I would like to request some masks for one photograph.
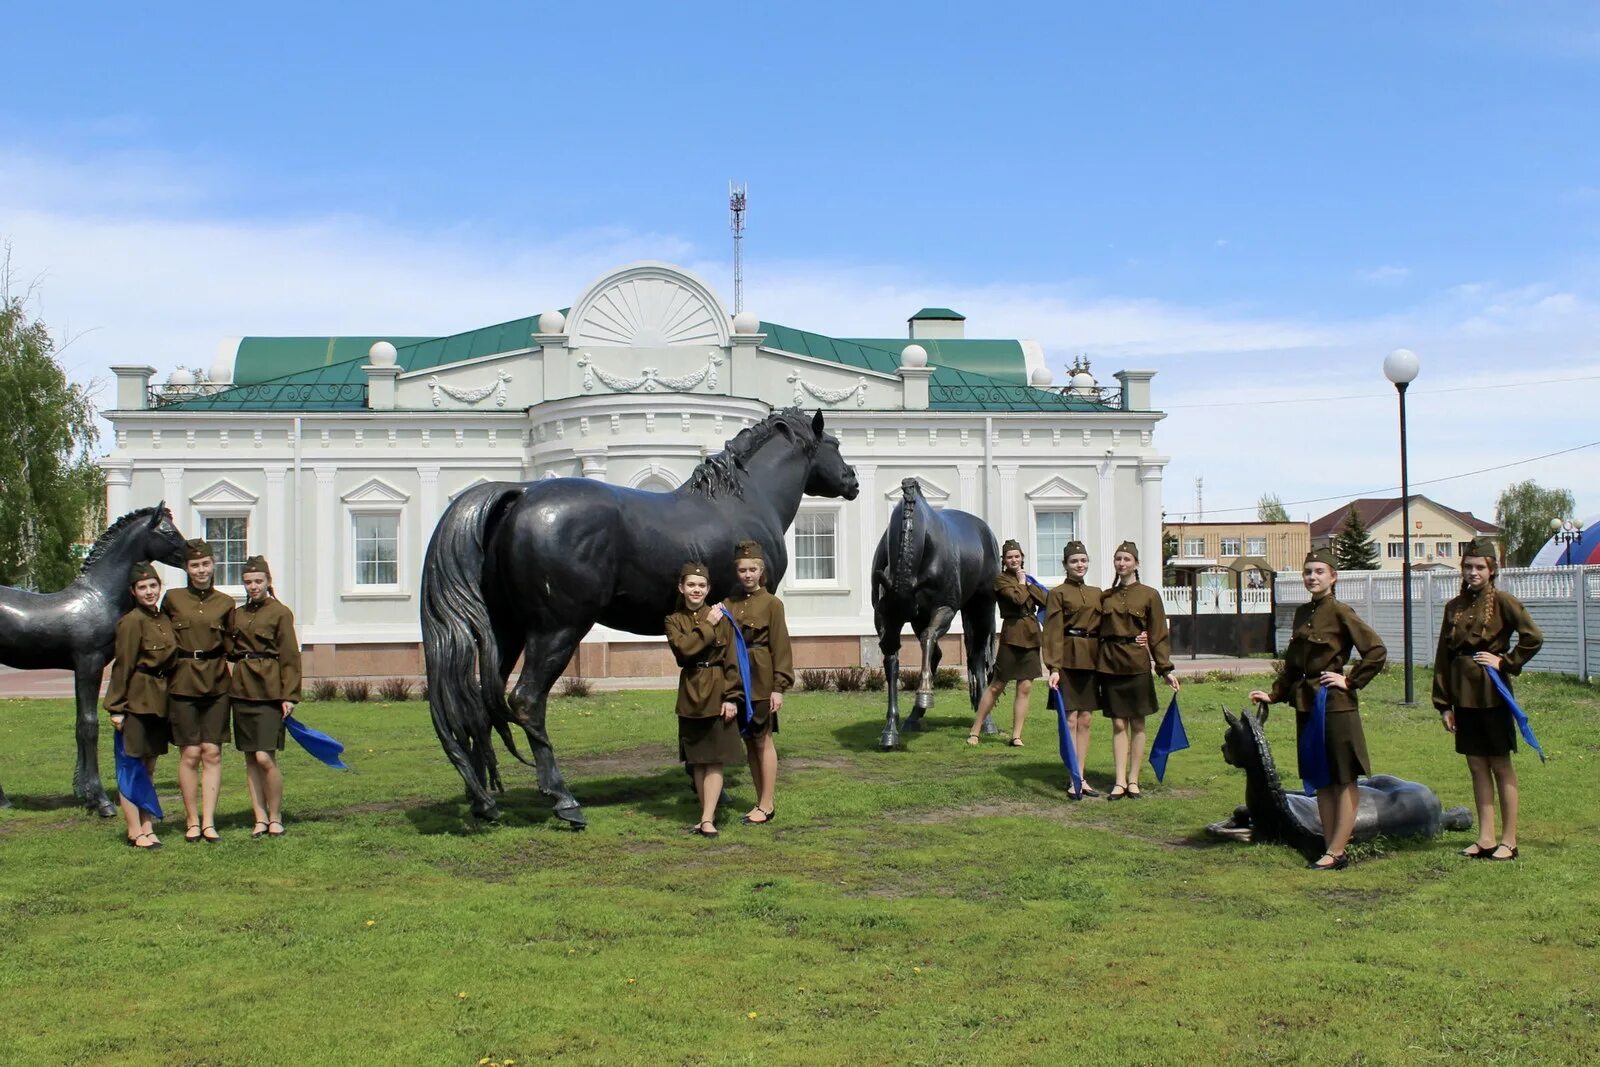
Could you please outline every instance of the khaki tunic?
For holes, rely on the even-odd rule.
[[[749,647],[752,691],[749,695],[752,702],[767,701],[772,692],[787,692],[795,682],[790,640],[782,601],[763,588],[749,594],[737,593],[725,602]],[[736,664],[728,675],[728,690],[723,699],[739,705],[744,695]],[[728,655],[733,659],[736,655],[731,648]]]
[[[1042,636],[1043,661],[1047,671],[1096,670],[1099,648],[1098,632],[1100,627],[1102,591],[1069,576],[1063,583],[1050,592],[1046,601],[1046,615]],[[1069,635],[1067,629],[1081,631],[1091,636]]]
[[[105,710],[112,715],[131,713],[167,718],[168,674],[176,660],[177,646],[170,621],[158,611],[136,606],[119,620],[115,633],[115,654],[104,704]]]
[[[1159,593],[1143,583],[1106,589],[1101,596],[1100,645],[1097,654],[1096,669],[1104,675],[1147,675],[1153,662],[1157,674],[1164,678],[1175,670],[1170,655],[1170,632]],[[1148,647],[1142,647],[1133,641],[1142,632],[1148,633]]]
[[[180,656],[184,652],[226,651],[225,640],[235,602],[231,596],[213,589],[201,593],[189,587],[169,589],[160,609],[170,619],[180,654],[169,684],[169,693],[183,697],[203,699],[226,694],[229,688],[229,678],[223,655],[206,661]]]
[[[737,661],[733,650],[732,625],[727,614],[714,624],[706,620],[711,606],[704,604],[692,612],[685,606],[665,618],[665,631],[669,646],[681,669],[677,692],[676,714],[685,718],[707,718],[719,715],[727,692],[730,661],[733,677],[737,679]]]
[[[1040,648],[1040,628],[1037,618],[1037,610],[1046,605],[1047,593],[1034,585],[1003,572],[993,581],[1001,620],[999,640],[1001,644],[1027,649]]]
[[[1352,608],[1329,594],[1299,606],[1295,611],[1291,640],[1285,654],[1284,664],[1270,691],[1271,702],[1289,702],[1301,713],[1310,711],[1319,685],[1318,678],[1323,671],[1343,672],[1353,648],[1360,652],[1360,659],[1347,675],[1349,690],[1328,688],[1326,707],[1329,713],[1355,711],[1358,705],[1356,693],[1380,674],[1386,663],[1386,649],[1376,632],[1361,619]]]
[[[302,664],[301,652],[292,611],[275,597],[258,604],[249,601],[233,610],[226,636],[228,657],[234,664],[228,691],[231,697],[246,701],[299,703],[301,699]]]
[[[1434,663],[1433,704],[1441,713],[1456,708],[1495,708],[1502,702],[1485,668],[1471,659],[1475,652],[1486,651],[1504,658],[1500,672],[1509,689],[1511,680],[1542,647],[1543,635],[1521,602],[1511,594],[1490,588],[1456,596],[1446,606]],[[1494,605],[1486,629],[1473,625],[1481,596],[1493,595]],[[1511,645],[1511,634],[1517,634],[1516,646]]]

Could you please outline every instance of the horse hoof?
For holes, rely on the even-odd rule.
[[[983,726],[981,732],[985,734],[997,734],[1000,732],[992,717],[986,718]]]
[[[471,810],[473,816],[480,821],[488,823],[498,823],[501,817],[501,812],[497,804],[491,802],[481,806],[476,804],[472,805]]]
[[[900,744],[900,738],[898,732],[886,732],[880,736],[880,746],[883,751],[891,751],[897,748]]]
[[[554,810],[555,815],[566,822],[574,829],[580,830],[586,828],[587,822],[580,805],[574,801],[570,803],[557,805]]]
[[[101,818],[113,818],[117,813],[117,808],[108,801],[103,801],[97,805],[93,806],[91,810]]]

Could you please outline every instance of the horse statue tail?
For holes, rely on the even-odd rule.
[[[922,532],[917,522],[917,506],[921,496],[920,484],[916,478],[906,478],[902,483],[903,498],[897,513],[892,519],[887,538],[887,584],[897,596],[909,598],[914,594],[919,571],[923,546]]]
[[[503,483],[478,486],[463,492],[444,512],[432,536],[424,560],[420,593],[422,631],[432,720],[444,751],[466,781],[476,813],[493,819],[499,809],[487,791],[502,789],[489,730],[496,729],[519,758],[510,740],[509,719],[499,652],[482,587],[486,536],[505,503],[523,491],[521,487]],[[474,663],[479,674],[475,683],[472,676]]]

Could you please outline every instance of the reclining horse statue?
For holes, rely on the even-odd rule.
[[[871,598],[880,650],[883,654],[888,702],[886,724],[879,741],[885,751],[899,745],[898,679],[902,629],[909,621],[921,647],[921,667],[913,712],[903,725],[907,731],[921,730],[921,718],[933,705],[933,678],[941,658],[940,643],[959,611],[962,616],[970,699],[974,712],[993,668],[996,600],[994,581],[1001,571],[995,535],[980,518],[956,509],[935,510],[926,502],[916,477],[902,480],[902,501],[895,506],[873,557]]]
[[[529,740],[539,789],[555,801],[554,813],[577,829],[587,824],[581,807],[562,778],[546,728],[546,698],[585,636],[596,623],[635,634],[660,635],[676,601],[679,569],[686,560],[704,561],[710,571],[710,602],[720,601],[736,588],[734,548],[743,539],[759,541],[767,558],[765,582],[774,589],[788,567],[784,537],[804,495],[856,498],[857,474],[841,457],[837,438],[825,433],[821,411],[812,418],[793,408],[775,412],[728,441],[723,451],[701,462],[682,486],[668,493],[636,490],[579,477],[483,484],[466,490],[446,509],[430,541],[423,564],[421,618],[432,719],[446,755],[462,776],[475,816],[491,822],[500,816],[492,791],[501,789],[491,729],[520,761],[511,727],[519,726]],[[507,701],[506,683],[520,653],[521,674]]]
[[[73,671],[75,684],[77,756],[73,791],[87,809],[107,818],[117,813],[100,781],[98,757],[98,701],[104,668],[112,659],[117,622],[135,606],[128,579],[133,563],[154,561],[180,568],[184,566],[184,539],[163,503],[123,515],[99,537],[84,560],[79,577],[60,592],[40,593],[0,586],[0,664],[25,670],[60,669]],[[9,804],[0,789],[0,808]]]
[[[1246,772],[1246,801],[1228,821],[1206,826],[1212,836],[1233,840],[1290,844],[1312,861],[1324,851],[1325,841],[1315,798],[1283,788],[1263,728],[1269,713],[1264,708],[1259,719],[1246,710],[1237,718],[1224,707],[1223,712],[1227,725],[1222,751],[1226,762]],[[1428,786],[1389,775],[1375,775],[1359,780],[1359,808],[1352,840],[1368,840],[1378,837],[1436,836],[1444,830],[1471,830],[1473,817],[1464,806],[1444,811],[1439,797]]]

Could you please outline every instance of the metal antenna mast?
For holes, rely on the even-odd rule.
[[[1196,477],[1195,490],[1195,503],[1197,515],[1197,521],[1204,521],[1203,490],[1203,476]]]
[[[729,191],[730,229],[733,241],[734,297],[734,311],[736,315],[743,311],[743,284],[742,243],[747,203],[746,183],[729,181]]]

